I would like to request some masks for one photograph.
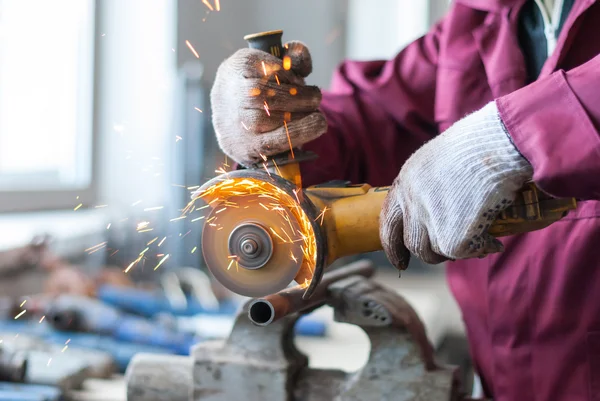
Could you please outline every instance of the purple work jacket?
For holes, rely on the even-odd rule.
[[[409,45],[392,60],[367,62],[345,61],[336,72],[330,90],[323,94],[322,110],[329,123],[328,133],[304,147],[319,154],[319,160],[302,166],[305,183],[310,185],[332,179],[345,179],[377,185],[390,185],[406,159],[421,145],[467,114],[496,99],[503,120],[516,146],[533,166],[535,181],[541,189],[557,197],[576,197],[584,200],[565,219],[537,232],[502,239],[506,250],[498,256],[449,263],[447,270],[449,285],[460,306],[467,329],[473,358],[487,394],[497,401],[600,400],[600,201],[600,47],[600,1],[576,0],[558,39],[557,48],[547,61],[537,81],[527,86],[525,61],[517,39],[517,15],[525,0],[464,0],[454,2],[448,14],[428,34]]]

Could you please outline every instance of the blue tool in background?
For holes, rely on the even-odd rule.
[[[58,401],[62,399],[62,392],[56,387],[51,386],[15,383],[0,382],[0,401]]]
[[[97,293],[98,299],[121,310],[147,317],[152,317],[160,313],[168,313],[178,316],[191,316],[199,314],[234,314],[239,307],[239,303],[232,300],[221,301],[217,308],[207,308],[192,298],[188,298],[186,307],[178,307],[172,304],[165,295],[147,290],[127,288],[108,285],[104,285],[98,288]]]
[[[94,299],[78,296],[64,295],[57,298],[47,311],[47,322],[57,330],[63,331],[91,333],[109,336],[118,341],[130,342],[168,349],[174,353],[187,355],[191,346],[203,339],[191,334],[173,330],[150,320],[121,312],[115,308]]]

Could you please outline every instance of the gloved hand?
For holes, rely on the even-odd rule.
[[[533,174],[532,167],[513,145],[499,116],[496,106],[493,101],[481,109],[457,122],[442,134],[424,145],[407,160],[393,184],[384,202],[380,223],[380,236],[383,247],[390,262],[400,269],[407,268],[411,253],[428,263],[434,264],[450,259],[461,259],[486,256],[503,250],[503,244],[486,232],[499,212],[505,209],[514,201],[516,193]]]
[[[288,57],[291,64],[285,63],[270,54],[256,49],[240,49],[221,64],[217,72],[215,82],[211,91],[212,118],[219,145],[224,153],[237,162],[247,167],[258,162],[262,162],[261,154],[266,156],[276,154],[290,149],[290,141],[293,147],[297,147],[318,137],[326,131],[327,125],[325,118],[318,110],[321,99],[321,93],[318,87],[305,85],[304,79],[312,70],[312,62],[310,54],[306,46],[299,42],[290,42],[284,48],[284,57]]]

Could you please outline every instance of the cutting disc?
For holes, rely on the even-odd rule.
[[[260,203],[265,201],[256,194],[228,198],[227,202],[214,205],[211,212],[207,217],[202,236],[202,250],[205,261],[210,271],[221,284],[237,294],[252,297],[262,297],[283,289],[292,282],[300,270],[303,259],[302,238],[298,233],[299,227],[292,213],[286,210],[268,210]]]

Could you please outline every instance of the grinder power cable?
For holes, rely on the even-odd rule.
[[[208,269],[223,286],[238,294],[251,297],[261,297],[283,290],[293,281],[305,288],[304,298],[310,298],[323,276],[324,269],[340,257],[382,250],[379,234],[379,215],[389,187],[372,187],[367,184],[353,184],[339,180],[302,189],[299,163],[313,160],[316,155],[292,148],[289,152],[271,157],[252,168],[227,172],[207,182],[197,190],[185,211],[198,210],[195,201],[203,200],[209,209],[202,235],[202,251]],[[559,220],[576,207],[576,200],[572,198],[558,199],[544,194],[532,183],[527,183],[519,192],[512,206],[498,214],[488,231],[492,236],[499,237],[539,230]],[[284,53],[281,43],[282,31],[271,31],[245,36],[250,47],[265,51],[280,59]],[[276,70],[266,78],[276,80]]]

